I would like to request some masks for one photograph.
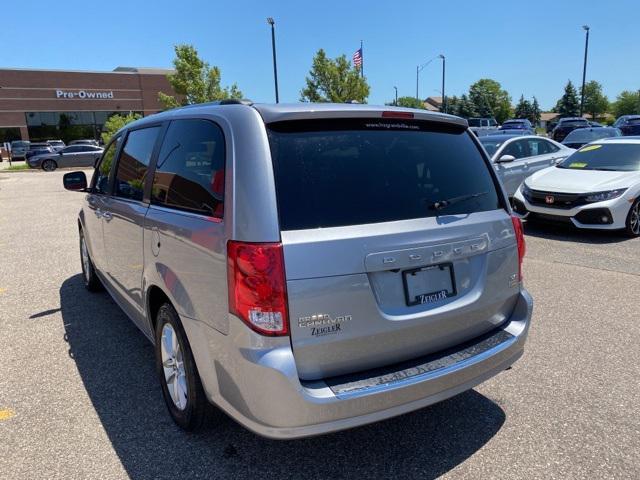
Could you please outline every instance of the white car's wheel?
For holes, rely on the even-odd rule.
[[[625,232],[628,234],[635,237],[640,236],[640,198],[638,198],[633,204],[631,208],[627,217]]]

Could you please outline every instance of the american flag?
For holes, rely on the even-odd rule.
[[[354,52],[353,57],[353,63],[355,67],[360,68],[362,65],[362,48],[359,49]]]

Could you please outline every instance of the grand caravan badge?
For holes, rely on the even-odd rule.
[[[342,324],[352,320],[352,315],[344,315],[332,317],[328,314],[315,314],[315,315],[299,317],[298,320],[298,328],[311,328],[311,336],[322,336],[332,334],[339,334],[342,330]]]

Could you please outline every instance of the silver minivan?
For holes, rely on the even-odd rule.
[[[254,432],[273,438],[296,438],[340,430],[399,415],[452,397],[507,369],[522,355],[532,312],[532,300],[523,287],[521,269],[525,248],[521,222],[512,215],[505,195],[485,153],[463,118],[403,108],[332,104],[263,105],[232,101],[186,107],[153,115],[130,124],[116,134],[102,155],[89,185],[83,172],[65,174],[64,188],[86,192],[78,220],[83,277],[88,290],[105,289],[155,346],[157,371],[168,410],[177,424],[188,431],[199,427],[212,410],[210,402]]]

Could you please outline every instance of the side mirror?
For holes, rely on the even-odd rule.
[[[78,191],[82,192],[87,191],[87,179],[85,173],[81,171],[66,173],[63,177],[63,185],[65,189],[72,191]]]
[[[513,156],[511,155],[502,155],[498,160],[497,158],[496,163],[507,163],[513,161],[517,159]]]

